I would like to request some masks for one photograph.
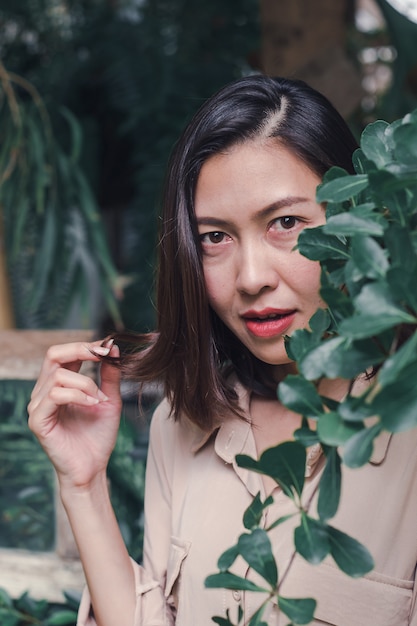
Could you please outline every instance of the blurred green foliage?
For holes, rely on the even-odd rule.
[[[0,382],[0,459],[0,547],[45,551],[53,550],[55,540],[54,477],[51,464],[27,425],[27,405],[33,385],[32,381],[4,380]],[[144,478],[147,435],[147,417],[138,418],[132,403],[125,402],[120,430],[114,451],[110,460],[108,474],[111,486],[111,497],[125,541],[133,557],[140,561],[142,555]]]
[[[27,416],[26,407],[33,384],[29,381],[0,381],[0,413],[2,417],[0,427],[0,546],[44,551],[53,549],[55,531],[54,520],[53,472],[50,463],[27,427]]]
[[[19,598],[12,599],[5,589],[0,588],[0,623],[4,626],[75,626],[77,612],[79,599],[68,593],[65,594],[66,604],[51,604],[44,600],[35,600],[27,593],[22,594]]]
[[[122,305],[122,316],[126,327],[142,329],[153,326],[154,313],[151,301],[157,207],[163,175],[169,153],[184,124],[201,102],[220,86],[256,66],[256,56],[259,45],[259,8],[257,0],[217,0],[202,4],[197,0],[107,1],[5,0],[0,9],[0,26],[4,35],[0,49],[4,66],[32,83],[42,96],[58,141],[64,150],[70,151],[71,139],[70,127],[59,111],[65,106],[80,124],[84,139],[80,156],[80,169],[91,185],[105,220],[111,248],[119,270],[131,277]]]

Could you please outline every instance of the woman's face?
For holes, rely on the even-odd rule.
[[[282,365],[290,362],[285,349],[283,337],[291,334],[294,330],[308,327],[309,320],[317,308],[325,305],[319,296],[320,278],[320,266],[294,251],[299,233],[305,228],[317,227],[325,222],[324,208],[315,201],[316,188],[320,181],[319,177],[287,149],[273,140],[261,142],[254,140],[233,147],[223,154],[212,156],[202,167],[196,190],[195,209],[203,255],[204,274],[211,307],[225,324],[256,357],[270,365]]]

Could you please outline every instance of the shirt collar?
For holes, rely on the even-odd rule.
[[[200,427],[194,426],[195,433],[192,445],[192,452],[196,453],[217,433],[215,441],[215,452],[227,463],[232,463],[236,455],[241,453],[247,445],[251,429],[251,423],[249,410],[250,400],[250,392],[236,379],[233,386],[238,398],[238,404],[245,420],[232,413],[224,419],[220,425],[215,427],[210,431],[203,431]],[[392,434],[384,430],[374,441],[373,452],[369,462],[374,465],[379,465],[385,460]],[[316,444],[307,451],[306,478],[312,474],[323,453],[320,444]],[[252,450],[253,456],[257,457],[256,449],[253,442]],[[247,454],[251,452],[244,450]]]
[[[242,451],[250,430],[250,418],[249,411],[250,393],[237,379],[234,382],[233,387],[238,397],[238,404],[244,419],[233,413],[231,413],[225,417],[221,424],[214,427],[209,431],[204,431],[196,426],[192,446],[192,452],[197,453],[212,437],[217,432],[215,447],[217,453],[226,462],[231,463],[234,457]]]

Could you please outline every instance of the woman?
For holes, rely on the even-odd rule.
[[[119,368],[102,359],[100,387],[78,372],[83,362],[120,355],[114,341],[54,346],[49,350],[29,407],[30,424],[56,468],[63,500],[77,541],[89,589],[80,608],[79,625],[118,626],[207,626],[214,615],[224,615],[228,608],[234,620],[240,603],[247,622],[261,602],[257,595],[204,588],[204,578],[215,571],[217,559],[243,533],[242,514],[257,493],[274,495],[274,502],[265,516],[264,524],[292,512],[291,503],[273,482],[237,467],[235,457],[239,452],[259,457],[263,450],[290,438],[302,419],[282,406],[276,398],[277,383],[296,368],[286,354],[283,336],[305,327],[318,307],[325,306],[319,297],[320,267],[294,250],[300,230],[324,223],[324,209],[315,201],[315,189],[332,164],[352,171],[351,157],[356,145],[348,127],[325,98],[302,83],[251,75],[223,88],[202,106],[188,126],[173,153],[166,182],[159,252],[158,328],[156,333],[130,340],[139,349],[123,361],[121,370],[140,381],[163,380],[166,397],[152,418],[146,485],[144,567],[131,563],[121,537],[108,496],[105,470],[117,433],[120,411]],[[314,596],[318,601],[315,624],[382,626],[417,625],[415,594],[417,491],[416,434],[379,436],[371,462],[361,470],[344,471],[342,502],[333,524],[366,544],[375,558],[376,570],[363,580],[351,580],[327,561],[315,568],[297,557],[292,561],[294,520],[272,530],[271,538],[280,574],[291,564],[281,593],[291,597]],[[304,494],[307,502],[321,476],[324,462],[320,448],[309,450]],[[347,390],[347,381],[326,380],[319,391],[340,401]],[[285,625],[288,621],[271,602],[263,618],[269,626]],[[255,577],[238,560],[233,571],[242,576]],[[358,380],[358,390],[367,382]]]

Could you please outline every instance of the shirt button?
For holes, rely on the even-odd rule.
[[[241,595],[240,591],[235,590],[232,594],[235,601],[238,602],[241,600]]]

